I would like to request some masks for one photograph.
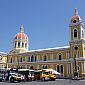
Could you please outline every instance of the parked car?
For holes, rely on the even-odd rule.
[[[25,75],[25,81],[30,81],[34,80],[34,70],[30,69],[18,69],[18,73],[23,74],[21,75]]]
[[[4,77],[2,76],[0,76],[0,81],[4,81]]]
[[[56,75],[59,74],[61,74],[52,69],[43,69],[41,70],[35,70],[34,75],[34,80],[43,80],[41,81],[49,80],[53,80],[53,82],[56,78]]]
[[[14,81],[21,82],[22,78],[22,75],[17,73],[9,73],[9,81],[12,82],[16,82]]]

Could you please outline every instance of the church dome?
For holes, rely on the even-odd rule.
[[[28,39],[28,37],[25,33],[21,33],[21,32],[17,34],[16,34],[14,38],[15,39]]]
[[[28,39],[28,36],[24,33],[24,29],[23,25],[21,25],[20,30],[20,32],[15,35],[14,39]]]
[[[21,25],[20,30],[21,31],[14,36],[13,45],[14,45],[13,48],[15,50],[19,50],[20,52],[24,52],[28,50],[28,36],[24,33],[24,29],[23,25]]]

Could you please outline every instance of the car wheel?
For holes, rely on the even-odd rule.
[[[10,82],[14,82],[14,79],[12,78],[10,78]]]
[[[42,81],[45,81],[45,78],[43,76]]]

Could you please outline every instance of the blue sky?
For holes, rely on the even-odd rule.
[[[85,0],[0,0],[0,51],[7,52],[11,51],[13,47],[13,41],[14,35],[18,33],[20,31],[20,27],[22,23],[23,24],[25,29],[25,33],[28,35],[29,39],[29,50],[49,48],[64,46],[65,46],[69,45],[70,35],[69,33],[70,31],[69,27],[71,15],[72,17],[74,13],[74,8],[78,8],[79,14],[85,22]]]

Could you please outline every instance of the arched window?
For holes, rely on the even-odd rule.
[[[62,60],[62,54],[60,52],[58,55],[58,60]]]
[[[12,57],[10,61],[12,64]]]
[[[18,47],[20,47],[20,42],[18,42]]]
[[[61,73],[63,73],[63,65],[59,66],[61,67]]]
[[[44,66],[41,67],[44,69]]]
[[[47,69],[48,68],[46,64],[45,69]]]
[[[59,70],[59,64],[57,67],[57,72],[61,72]]]
[[[57,65],[57,72],[63,73],[63,65]]]
[[[34,56],[32,54],[31,58],[31,62],[35,61],[34,60]]]
[[[22,58],[21,56],[20,62],[22,62]]]
[[[44,61],[47,61],[47,58],[45,54],[44,59]]]
[[[74,38],[77,38],[77,31],[78,30],[74,29]]]
[[[48,68],[47,65],[43,65],[42,67],[43,69],[47,69]]]

